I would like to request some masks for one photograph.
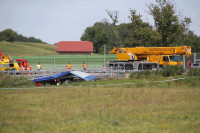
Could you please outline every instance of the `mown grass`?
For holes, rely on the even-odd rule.
[[[69,61],[72,65],[83,64],[83,62],[94,65],[103,65],[104,61],[104,55],[48,55],[46,56],[27,56],[23,57],[23,58],[27,60],[32,64],[37,64],[38,62],[38,61],[44,64],[49,64],[53,65],[54,61],[54,57],[55,59],[55,64],[59,65],[63,64],[67,64]],[[107,57],[106,59],[107,61],[114,60],[116,59],[116,55],[108,55],[105,57]],[[13,59],[22,58],[22,57],[23,56],[12,56]]]
[[[43,66],[43,70],[54,70],[52,69],[61,70],[65,70],[66,68],[67,63],[70,62],[73,70],[80,69],[82,70],[83,68],[82,66],[84,61],[86,63],[88,68],[93,69],[97,67],[102,68],[103,68],[104,60],[104,55],[47,55],[43,56],[23,56],[24,59],[28,60],[29,63],[33,68],[35,71],[37,63],[40,62]],[[113,60],[116,60],[116,55],[106,55],[106,62]],[[21,56],[12,56],[12,59],[17,60],[15,59],[22,58],[22,56]],[[55,67],[54,65],[55,62]]]
[[[64,86],[53,88],[45,88],[17,90],[0,90],[0,132],[78,132],[114,132],[112,133],[121,132],[181,132],[200,132],[200,103],[199,105],[200,97],[200,77],[192,77],[185,80],[171,82],[159,83],[146,84],[142,83],[133,85],[122,85],[102,87],[94,86],[90,87],[86,86],[80,87],[74,87]],[[105,80],[103,81],[96,81],[95,84],[118,83],[126,82],[126,80],[121,81],[119,80]],[[89,85],[93,85],[92,81]],[[197,85],[190,86],[195,83]]]
[[[35,56],[44,55],[57,55],[56,48],[58,48],[54,45],[38,43],[22,42],[0,42],[0,50],[2,50],[2,54],[4,55],[15,56],[32,56],[30,55],[34,56],[35,54]]]

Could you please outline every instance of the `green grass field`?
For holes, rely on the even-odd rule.
[[[72,84],[73,87],[62,86],[58,87],[50,87],[34,89],[12,90],[0,90],[0,132],[4,133],[15,132],[78,132],[76,133],[85,132],[85,133],[92,132],[110,132],[114,133],[119,132],[150,132],[154,133],[161,132],[174,132],[178,133],[189,132],[200,132],[200,103],[199,105],[200,98],[199,77],[194,77],[183,81],[178,81],[167,83],[141,84],[98,87],[95,85],[100,84],[134,82],[144,81],[143,79],[125,80],[106,80],[89,82],[81,87],[75,87],[79,84]],[[94,87],[87,87],[90,83]]]
[[[48,55],[57,55],[56,48],[58,48],[54,45],[38,43],[22,42],[0,42],[0,50],[1,50],[3,55],[16,56],[31,56]]]
[[[84,61],[86,63],[88,68],[102,68],[104,63],[104,55],[47,55],[45,56],[12,56],[11,55],[12,59],[16,60],[16,59],[24,57],[23,58],[27,60],[28,60],[29,63],[33,68],[35,71],[37,63],[40,62],[43,66],[43,70],[53,70],[53,68],[56,70],[65,70],[66,68],[67,63],[70,62],[72,66],[72,69],[81,69],[82,71],[82,65]],[[106,62],[113,60],[116,60],[116,55],[106,55]],[[55,69],[54,66],[54,57],[55,59]]]

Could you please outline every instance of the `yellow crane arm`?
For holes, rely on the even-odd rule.
[[[126,48],[118,48],[114,47],[111,51],[108,52],[111,54],[125,53],[129,53],[133,54],[137,56],[140,55],[145,55],[143,56],[148,55],[184,55],[185,53],[186,57],[189,57],[191,54],[191,47],[189,46],[182,46],[178,47],[142,47]]]

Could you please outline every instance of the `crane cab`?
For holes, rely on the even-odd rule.
[[[162,67],[166,67],[168,65],[183,65],[183,63],[181,59],[181,56],[179,55],[162,55],[160,56],[159,65]]]

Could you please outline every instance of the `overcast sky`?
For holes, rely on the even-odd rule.
[[[79,41],[81,36],[86,28],[86,27],[91,26],[96,22],[102,21],[105,17],[111,22],[105,10],[114,11],[119,11],[119,23],[129,22],[128,16],[130,15],[130,9],[134,9],[143,16],[142,19],[146,22],[148,22],[153,25],[153,20],[148,11],[146,4],[154,3],[155,0],[0,0],[0,31],[8,28],[12,29],[18,33],[28,37],[32,36],[40,39],[48,43],[52,44],[56,43],[60,41]],[[182,12],[182,17],[187,16],[192,19],[192,23],[190,28],[195,34],[200,35],[200,0],[175,0],[177,12]]]

